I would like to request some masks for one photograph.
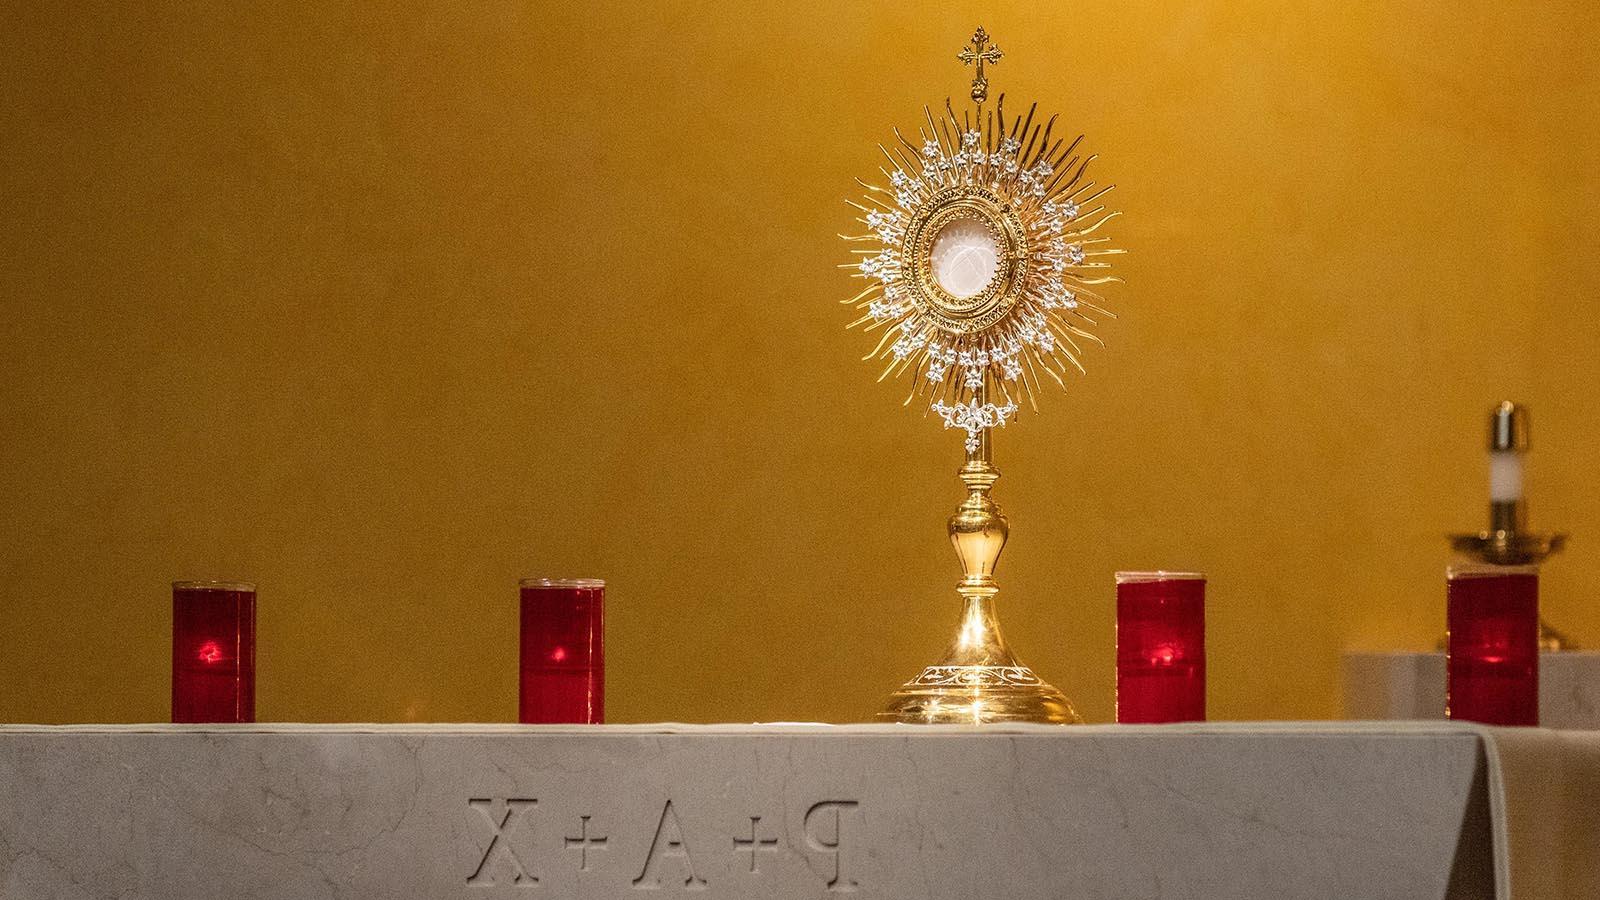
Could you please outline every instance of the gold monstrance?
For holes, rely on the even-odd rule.
[[[956,588],[965,603],[961,628],[943,659],[898,689],[878,718],[909,723],[1080,722],[1064,695],[1019,662],[1003,640],[995,615],[995,567],[1009,534],[1007,520],[989,494],[999,474],[991,462],[991,428],[1006,425],[1025,401],[1033,410],[1045,378],[1065,388],[1062,376],[1082,371],[1080,340],[1101,344],[1086,328],[1097,324],[1091,314],[1109,316],[1097,288],[1115,280],[1104,257],[1117,253],[1097,231],[1117,214],[1095,204],[1110,189],[1084,179],[1091,157],[1077,151],[1082,137],[1069,141],[1053,137],[1055,120],[1035,121],[1036,106],[1008,119],[1004,95],[989,109],[985,66],[1000,62],[1001,52],[980,27],[958,58],[977,69],[970,94],[974,105],[957,112],[948,100],[937,117],[926,106],[915,144],[895,128],[896,141],[885,148],[887,187],[860,182],[869,194],[855,206],[868,233],[844,239],[876,245],[847,266],[870,285],[848,303],[865,313],[850,325],[883,332],[869,359],[887,362],[880,379],[910,373],[912,385],[905,405],[922,396],[947,427],[964,430],[966,457],[959,474],[968,494],[947,525],[965,576]]]

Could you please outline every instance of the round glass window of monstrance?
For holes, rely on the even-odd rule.
[[[942,227],[932,243],[930,255],[930,267],[935,280],[946,293],[958,299],[966,299],[982,293],[994,278],[999,266],[999,250],[993,231],[984,223],[972,218],[958,218],[950,221]]]

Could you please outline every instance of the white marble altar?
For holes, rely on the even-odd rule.
[[[1506,874],[1496,868],[1487,731],[1449,724],[1369,728],[1350,726],[987,727],[842,726],[711,727],[701,726],[152,726],[0,727],[0,891],[4,898],[338,898],[647,897],[692,892],[707,898],[1144,898],[1474,898],[1491,896]]]

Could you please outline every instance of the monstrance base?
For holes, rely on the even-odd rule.
[[[877,716],[878,720],[914,724],[980,724],[1014,722],[1031,722],[1051,724],[1081,724],[1083,720],[1062,692],[1039,679],[1030,669],[1020,666],[933,666],[892,694],[888,704]]]

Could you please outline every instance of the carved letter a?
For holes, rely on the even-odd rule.
[[[707,883],[696,875],[692,859],[671,801],[667,800],[665,805],[643,869],[638,877],[632,881],[633,888],[651,890],[661,888],[660,869],[663,857],[682,858],[687,874],[684,883],[687,890],[704,890]]]

